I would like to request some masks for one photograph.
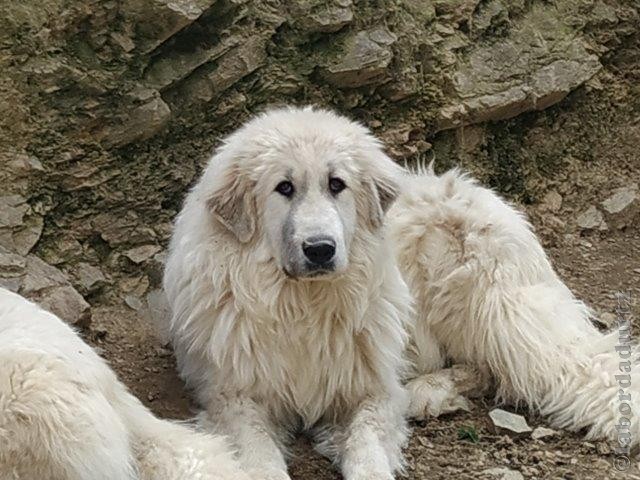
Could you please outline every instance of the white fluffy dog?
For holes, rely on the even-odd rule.
[[[61,320],[21,297],[0,288],[0,479],[53,480],[180,480],[188,478],[207,480],[238,480],[247,478],[237,465],[223,438],[194,432],[185,426],[156,418],[121,384],[106,363]]]
[[[168,327],[181,373],[207,411],[208,418],[237,443],[241,464],[250,471],[252,478],[288,479],[282,446],[293,429],[303,428],[315,434],[322,451],[333,453],[347,479],[388,479],[401,464],[401,447],[406,437],[405,421],[406,397],[400,381],[411,300],[384,233],[384,215],[395,197],[402,170],[383,153],[378,142],[363,127],[329,112],[289,109],[274,111],[253,120],[226,139],[189,195],[177,221],[166,266],[164,285],[172,312]]]
[[[389,479],[402,463],[400,449],[407,435],[403,417],[408,405],[411,415],[436,414],[466,405],[458,393],[474,389],[483,377],[496,379],[501,398],[525,402],[551,416],[554,425],[576,429],[589,426],[591,436],[615,436],[617,390],[613,376],[617,358],[611,342],[590,326],[588,311],[557,278],[527,221],[492,193],[453,172],[440,178],[429,172],[409,177],[383,153],[380,145],[364,127],[324,110],[281,109],[259,116],[225,139],[187,199],[175,227],[163,282],[172,312],[165,325],[176,352],[180,371],[206,410],[204,416],[236,442],[242,465],[257,479],[288,479],[283,448],[290,433],[301,428],[315,434],[320,448],[338,462],[346,479]],[[439,371],[447,357],[477,367],[483,375],[475,376],[460,368]],[[401,385],[408,378],[409,400]],[[412,295],[418,307],[413,313]]]
[[[578,300],[557,276],[525,217],[492,192],[454,170],[440,177],[428,170],[408,178],[403,193],[389,213],[390,235],[404,279],[409,285],[417,305],[416,341],[431,352],[431,365],[421,364],[423,370],[434,370],[444,365],[444,357],[479,368],[482,379],[495,381],[499,399],[515,403],[526,403],[535,411],[548,416],[553,426],[574,431],[587,429],[587,438],[615,440],[623,451],[627,446],[640,444],[640,352],[630,338],[630,326],[623,322],[619,330],[605,336],[592,325],[590,310]],[[425,379],[418,378],[408,383],[411,391],[431,387]],[[420,416],[423,406],[421,396],[413,396],[412,415]],[[631,320],[628,311],[624,320]],[[459,382],[458,387],[470,388]]]

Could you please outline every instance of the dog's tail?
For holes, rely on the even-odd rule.
[[[561,286],[543,284],[512,289],[493,286],[482,292],[483,299],[478,299],[476,314],[483,324],[478,333],[485,346],[476,353],[483,356],[497,382],[498,395],[506,400],[526,403],[533,409],[548,417],[552,426],[573,431],[586,431],[588,439],[607,439],[617,442],[624,447],[627,443],[640,444],[640,366],[637,361],[640,351],[616,332],[604,335],[590,325],[590,311]]]
[[[224,437],[197,431],[186,423],[160,419],[156,417],[135,397],[123,388],[117,397],[116,407],[125,423],[129,425],[133,447],[141,480],[161,479],[166,480],[178,480],[188,478],[197,478],[205,480],[243,480],[247,478],[236,461],[232,450]]]

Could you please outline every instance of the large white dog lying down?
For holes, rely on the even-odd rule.
[[[248,478],[240,471],[223,438],[194,432],[185,426],[156,418],[121,384],[106,363],[61,320],[21,297],[0,288],[0,480],[179,480],[190,479],[213,480],[236,480]]]
[[[589,437],[615,438],[621,402],[615,378],[620,360],[614,348],[615,338],[601,335],[590,323],[589,310],[560,282],[525,219],[496,195],[453,171],[439,178],[428,172],[409,177],[383,153],[380,145],[364,127],[329,112],[306,109],[282,109],[259,116],[225,139],[187,199],[175,227],[164,279],[172,314],[166,326],[177,354],[180,371],[206,410],[204,417],[234,439],[243,465],[255,479],[287,479],[284,448],[291,433],[302,428],[316,435],[319,448],[337,461],[346,479],[389,479],[402,462],[401,449],[407,433],[402,415],[408,406],[415,417],[450,410],[465,403],[455,392],[474,389],[478,377],[494,380],[500,398],[525,403],[548,416],[552,425],[573,430],[587,429]],[[478,368],[482,376],[457,376],[465,370],[441,370],[446,358]],[[640,377],[633,380],[633,413],[640,412]],[[631,435],[637,443],[640,434],[635,416]],[[402,382],[408,381],[408,399]]]

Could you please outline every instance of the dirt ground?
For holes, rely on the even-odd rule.
[[[608,197],[614,189],[640,180],[640,162],[637,151],[640,141],[640,116],[634,108],[623,108],[614,116],[604,136],[589,138],[581,121],[584,105],[578,97],[573,107],[560,106],[553,122],[573,132],[567,136],[569,142],[580,141],[596,161],[574,159],[565,163],[555,176],[545,184],[543,191],[559,192],[562,202],[551,207],[544,196],[524,207],[529,214],[560,275],[577,294],[605,317],[615,314],[617,292],[628,292],[632,300],[636,329],[640,299],[640,228],[636,222],[621,230],[610,228],[606,231],[585,232],[575,225],[577,215]],[[586,442],[580,435],[565,433],[550,439],[513,438],[492,433],[487,413],[495,404],[488,398],[474,401],[474,410],[469,413],[459,413],[413,425],[413,435],[406,451],[408,479],[467,479],[498,478],[482,472],[490,468],[503,467],[519,471],[525,478],[548,479],[640,479],[637,457],[626,472],[618,473],[612,468],[614,457],[607,442]],[[154,411],[163,417],[188,418],[197,410],[176,374],[172,353],[157,338],[149,321],[124,305],[96,305],[93,310],[94,322],[87,336],[93,345],[99,347],[127,385]],[[329,463],[315,454],[307,441],[303,438],[294,446],[290,470],[294,479],[330,479],[340,477]],[[476,443],[458,437],[459,429],[472,426],[480,436]],[[521,410],[532,426],[545,425],[544,420]],[[551,141],[545,126],[539,134],[541,143]]]

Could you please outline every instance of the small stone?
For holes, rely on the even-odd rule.
[[[527,424],[525,417],[500,409],[495,409],[488,413],[494,425],[498,431],[503,430],[517,434],[524,434],[532,431],[531,427]]]
[[[543,208],[549,211],[554,213],[559,211],[562,205],[563,198],[558,192],[554,190],[550,190],[550,191],[546,193],[542,200],[542,204]]]
[[[497,468],[488,469],[481,472],[482,474],[489,475],[497,479],[502,480],[524,480],[523,476],[520,472],[504,467],[495,467]]]
[[[607,225],[601,212],[594,206],[590,206],[587,210],[580,214],[576,220],[577,226],[584,230],[597,230],[604,231],[608,229]]]
[[[539,427],[535,428],[531,435],[531,437],[535,440],[542,440],[542,439],[558,435],[558,432],[552,429],[551,429],[544,427]]]
[[[631,225],[633,221],[640,211],[640,198],[638,190],[638,184],[633,184],[628,186],[616,189],[612,195],[601,203],[604,211],[608,218],[609,222],[616,228],[621,229]]]
[[[127,295],[123,298],[127,306],[129,306],[132,310],[139,311],[143,308],[143,302],[137,296],[133,295]]]

